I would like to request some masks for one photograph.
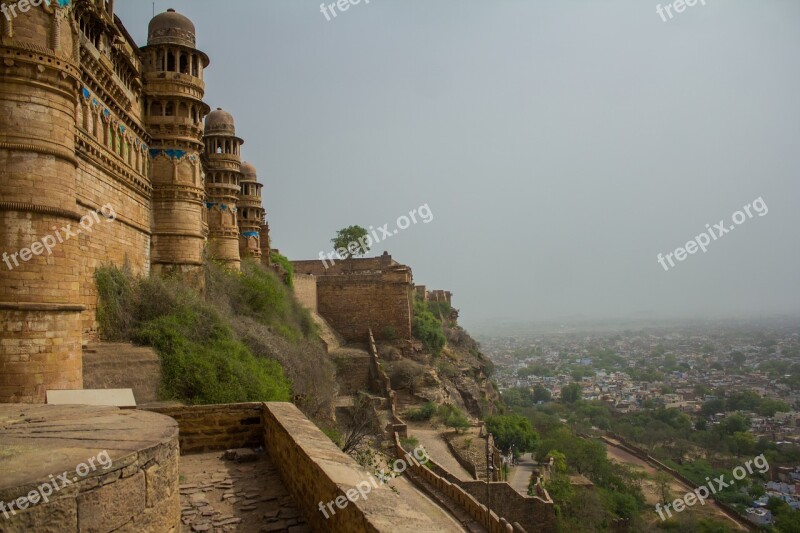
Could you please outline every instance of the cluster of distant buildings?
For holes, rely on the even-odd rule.
[[[761,525],[768,525],[773,523],[773,515],[766,506],[770,498],[777,498],[787,503],[790,507],[796,511],[800,510],[800,466],[793,467],[779,467],[775,469],[773,473],[775,480],[767,482],[764,486],[766,493],[762,496],[754,501],[752,507],[747,509],[746,514],[749,519],[755,523]]]
[[[774,398],[793,406],[794,410],[766,417],[754,412],[745,414],[752,420],[751,431],[757,436],[764,436],[774,441],[800,443],[800,393],[766,371],[759,369],[759,365],[769,361],[797,361],[783,355],[785,347],[798,346],[798,335],[790,329],[776,336],[774,346],[766,348],[747,335],[737,331],[711,334],[694,331],[612,334],[558,334],[482,339],[482,348],[496,365],[495,379],[501,389],[542,385],[550,391],[554,399],[559,399],[561,388],[575,381],[574,369],[580,369],[585,376],[580,381],[585,399],[601,401],[622,412],[633,412],[657,405],[677,409],[691,415],[698,415],[704,402],[714,399],[713,391],[724,390],[728,394],[750,391],[763,398]],[[603,369],[593,357],[597,349],[610,350],[619,357],[619,364]],[[659,378],[648,379],[641,371],[648,367],[658,370]],[[742,366],[732,364],[731,355],[734,351],[743,354]],[[720,423],[726,413],[716,413],[709,417],[709,424]],[[547,371],[534,374],[520,371],[535,365]]]

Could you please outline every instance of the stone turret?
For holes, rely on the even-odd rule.
[[[269,224],[266,222],[260,227],[260,237],[261,257],[261,261],[262,265],[269,267],[271,263],[271,259],[270,257],[271,253],[270,230]]]
[[[255,167],[248,163],[243,163],[241,167],[242,176],[240,183],[241,190],[238,196],[238,208],[237,215],[240,233],[239,247],[241,258],[248,257],[260,258],[262,254],[260,235],[266,212],[262,204],[262,185],[258,180]]]
[[[0,73],[0,212],[0,402],[43,402],[46,388],[82,388],[81,312],[84,308],[80,294],[81,236],[65,239],[63,227],[76,232],[83,210],[76,203],[79,161],[76,157],[75,132],[81,83],[77,29],[68,12],[69,6],[46,2],[14,17],[0,16],[0,53],[3,60]],[[114,24],[110,14],[105,9],[91,15],[105,23]],[[41,245],[52,242],[46,252]]]
[[[151,159],[150,176],[153,188],[151,260],[153,273],[180,272],[200,280],[204,246],[207,234],[204,175],[200,155],[203,149],[203,119],[211,109],[203,102],[204,90],[203,71],[209,64],[208,56],[195,48],[195,27],[188,18],[171,9],[154,17],[149,24],[147,46],[142,48],[146,101],[145,118],[152,140],[149,152]]]
[[[220,261],[230,268],[238,270],[240,266],[239,239],[240,235],[237,219],[237,204],[240,191],[241,167],[241,146],[244,141],[236,136],[234,119],[229,113],[219,108],[208,115],[205,125],[205,136],[206,186],[209,235],[208,248],[210,259]]]

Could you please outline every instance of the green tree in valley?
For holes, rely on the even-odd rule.
[[[533,390],[533,399],[535,403],[542,402],[548,402],[552,400],[552,395],[550,391],[541,384],[536,384]]]
[[[539,438],[538,434],[533,429],[528,419],[520,415],[514,414],[488,417],[486,420],[486,430],[493,435],[496,445],[503,450],[507,450],[513,445],[515,452],[522,453],[526,453],[534,450]]]
[[[564,403],[574,403],[578,401],[582,398],[582,386],[578,383],[571,383],[561,389],[561,401]]]
[[[729,435],[733,435],[740,432],[746,432],[750,427],[750,419],[739,413],[735,413],[728,416],[722,421],[718,427],[720,432]]]

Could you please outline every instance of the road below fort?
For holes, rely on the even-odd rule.
[[[527,496],[530,478],[536,465],[535,461],[530,453],[527,453],[519,457],[517,466],[513,467],[509,476],[508,483],[518,492],[523,495]]]

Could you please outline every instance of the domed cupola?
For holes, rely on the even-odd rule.
[[[235,135],[235,122],[233,116],[220,108],[218,108],[210,113],[209,113],[205,120],[205,134],[208,135],[216,134],[227,135]]]
[[[195,27],[191,20],[185,16],[178,13],[173,9],[168,9],[167,11],[156,16],[150,21],[148,29],[148,46],[163,44],[175,44],[182,45],[194,48],[196,44],[196,32]]]

